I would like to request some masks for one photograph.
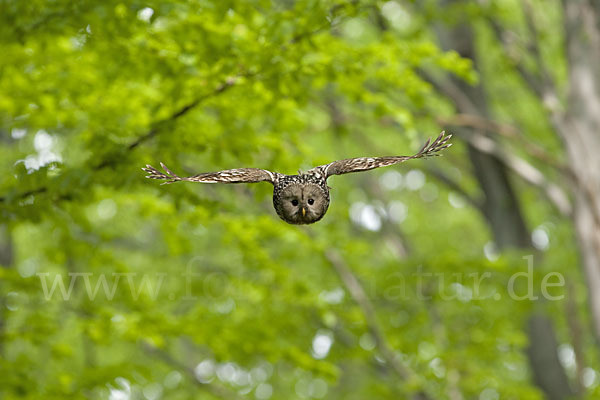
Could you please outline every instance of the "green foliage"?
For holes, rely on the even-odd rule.
[[[140,167],[162,161],[178,172],[193,173],[244,166],[265,168],[289,173],[343,157],[410,153],[437,130],[434,117],[452,110],[419,75],[419,69],[450,73],[474,84],[478,79],[470,62],[435,45],[427,28],[427,11],[397,2],[269,1],[57,1],[0,1],[0,112],[1,218],[12,239],[15,262],[0,269],[0,291],[3,301],[0,317],[0,393],[4,399],[121,398],[320,398],[336,399],[401,398],[422,390],[437,400],[459,390],[467,398],[543,398],[532,384],[523,350],[528,343],[522,326],[533,302],[511,300],[506,292],[511,275],[527,268],[520,254],[484,257],[490,238],[484,220],[457,195],[420,170],[426,166],[442,167],[466,187],[478,190],[462,160],[464,149],[457,144],[446,157],[362,175],[331,178],[333,205],[324,220],[310,227],[289,226],[278,219],[271,207],[271,187],[265,183],[251,186],[175,184],[163,187],[144,179]],[[334,248],[364,286],[389,347],[415,375],[404,382],[392,371],[380,351],[364,313],[345,288],[326,254]],[[535,195],[523,188],[531,221],[548,229],[553,241],[569,243],[570,229],[537,204]],[[549,249],[547,271],[562,271],[579,280],[566,266],[576,257],[572,244]],[[57,278],[63,280],[67,301],[57,285],[52,296],[45,295]],[[374,213],[377,226],[361,223],[360,212]],[[491,271],[480,287],[470,277]],[[539,106],[529,99],[523,117]],[[543,268],[534,279],[537,289],[543,277]]]

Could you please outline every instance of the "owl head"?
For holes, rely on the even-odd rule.
[[[327,195],[320,186],[313,184],[292,184],[283,189],[278,197],[275,201],[280,202],[279,207],[275,207],[278,211],[279,216],[285,221],[291,224],[310,224],[319,221],[325,214],[329,205],[329,199]]]

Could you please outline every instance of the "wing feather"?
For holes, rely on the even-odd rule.
[[[409,156],[366,157],[353,158],[335,161],[334,162],[316,167],[313,169],[321,171],[326,178],[333,175],[338,175],[355,172],[359,172],[387,166],[403,162],[408,160],[420,158],[427,158],[440,155],[439,152],[453,145],[448,142],[452,135],[446,135],[444,131],[432,142],[429,138],[422,148],[416,154]]]
[[[265,181],[275,184],[279,174],[266,170],[255,168],[244,168],[232,169],[214,172],[202,173],[188,177],[181,177],[173,173],[166,165],[161,162],[160,165],[165,172],[162,172],[150,165],[146,165],[142,170],[148,174],[146,177],[151,179],[166,180],[161,184],[168,184],[180,181],[184,181],[204,183],[255,183]]]

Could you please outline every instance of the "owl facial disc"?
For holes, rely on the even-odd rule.
[[[310,224],[316,222],[322,218],[327,210],[329,202],[328,196],[321,187],[315,184],[302,184],[291,184],[283,189],[277,200],[279,202],[278,213],[283,220],[291,224]]]

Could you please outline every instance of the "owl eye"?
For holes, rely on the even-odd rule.
[[[294,206],[298,206],[299,203],[297,199],[295,199],[291,201],[292,205]]]
[[[313,205],[314,203],[314,199],[310,198],[309,200],[308,198],[308,203],[309,205]]]

